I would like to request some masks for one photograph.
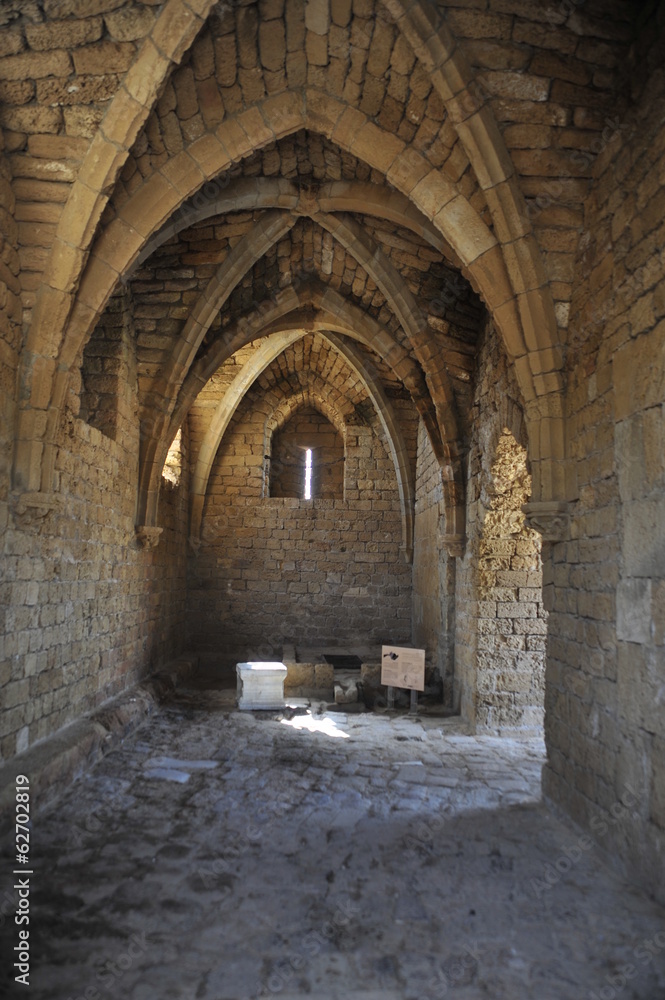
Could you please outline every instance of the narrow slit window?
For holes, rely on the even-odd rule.
[[[306,450],[305,472],[304,499],[311,500],[312,465],[312,452],[311,448]]]
[[[344,437],[325,416],[310,405],[300,407],[293,412],[282,426],[276,428],[266,450],[269,481],[266,495],[275,498],[287,498],[305,501],[342,498],[344,489]]]

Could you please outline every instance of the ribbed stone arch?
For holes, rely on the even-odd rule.
[[[151,468],[157,444],[169,423],[181,385],[212,322],[238,283],[262,256],[292,228],[297,217],[275,210],[267,214],[230,252],[211,278],[192,309],[163,371],[154,381],[140,410],[141,430],[141,447],[139,481],[139,493],[145,488],[142,478],[144,471]]]
[[[53,446],[68,383],[69,367],[83,345],[78,338],[67,345],[68,321],[99,221],[133,144],[146,121],[169,73],[193,42],[217,0],[167,0],[142,44],[136,59],[122,81],[91,143],[59,220],[52,250],[42,278],[21,358],[19,384],[20,390],[17,437],[13,475],[13,487],[27,491],[48,491],[52,488]]]
[[[441,465],[444,488],[448,490],[447,514],[451,530],[463,536],[464,514],[463,485],[455,476],[455,467],[449,462],[422,373],[403,347],[394,340],[389,332],[372,318],[331,288],[304,284],[297,289],[289,286],[268,302],[259,306],[235,322],[229,331],[212,345],[210,350],[193,365],[184,382],[168,426],[156,417],[156,426],[165,426],[150,453],[154,456],[139,473],[138,523],[154,527],[156,521],[161,473],[169,446],[196,397],[216,370],[238,350],[253,340],[289,329],[322,332],[331,331],[340,333],[367,345],[384,360],[405,386],[425,424],[435,454]]]
[[[415,487],[413,471],[400,425],[393,408],[381,384],[372,374],[362,353],[348,340],[328,331],[325,336],[346,359],[366,387],[383,428],[396,472],[402,519],[402,550],[405,560],[410,563],[413,557],[415,502]]]
[[[299,187],[287,178],[259,176],[250,178],[240,177],[221,188],[214,185],[209,197],[201,192],[201,199],[185,203],[147,243],[130,269],[130,275],[144,263],[159,247],[182,231],[200,223],[213,216],[239,211],[258,211],[278,208],[295,213],[302,207],[303,201]],[[369,182],[353,180],[339,180],[317,184],[316,201],[319,210],[328,213],[342,212],[363,214],[389,221],[415,233],[448,258],[453,266],[460,267],[460,262],[439,231],[401,192]]]
[[[415,298],[397,270],[389,259],[364,232],[355,220],[345,215],[331,215],[319,212],[314,217],[361,265],[380,289],[397,317],[410,342],[427,378],[450,464],[456,467],[460,461],[461,442],[457,419],[455,400],[449,375],[444,365],[433,355],[427,332],[425,318]]]
[[[264,427],[264,454],[267,454],[272,436],[284,426],[297,410],[308,404],[315,406],[329,421],[343,437],[346,433],[347,421],[343,412],[338,409],[330,402],[330,398],[322,393],[319,384],[326,382],[320,374],[309,384],[298,391],[278,400],[266,416]],[[301,336],[307,335],[301,332]]]
[[[141,472],[150,467],[158,441],[175,404],[182,382],[210,326],[234,288],[251,266],[294,225],[298,216],[273,210],[258,223],[231,252],[210,280],[193,308],[162,375],[158,378],[142,409],[142,428],[145,433],[146,416],[154,426],[154,414],[162,416],[151,434],[143,433]],[[424,317],[414,297],[387,256],[350,216],[306,211],[303,205],[301,214],[310,217],[333,236],[361,265],[383,294],[399,321],[427,378],[449,464],[455,468],[454,477],[462,483],[462,474],[459,468],[461,444],[454,396],[448,372],[431,351]],[[162,409],[162,401],[166,401],[166,409]]]
[[[241,370],[226,390],[222,399],[216,409],[201,445],[191,479],[190,496],[190,539],[195,543],[199,541],[206,492],[210,474],[215,457],[227,428],[246,393],[262,373],[289,345],[302,338],[305,334],[300,331],[287,331],[267,338]]]
[[[307,335],[308,331],[298,330],[272,334],[245,365],[227,390],[216,410],[202,443],[191,482],[190,537],[194,546],[199,545],[204,505],[208,482],[215,456],[233,416],[249,388],[266,368],[291,344]],[[347,339],[329,331],[321,333],[345,359],[361,381],[373,404],[387,440],[397,479],[402,521],[402,549],[406,560],[410,562],[413,553],[414,486],[412,469],[403,435],[392,406],[379,381],[370,370],[362,355]],[[266,433],[275,431],[267,418]],[[336,425],[334,420],[322,411]]]
[[[529,441],[533,473],[533,492],[538,501],[566,497],[565,467],[566,445],[561,395],[564,388],[563,367],[563,336],[558,329],[549,282],[512,160],[484,92],[438,7],[430,0],[381,0],[429,75],[459,136],[491,214],[493,230],[499,240],[513,295],[497,308],[485,299],[511,359],[515,361],[519,385],[527,405]]]
[[[212,322],[238,282],[257,260],[292,227],[300,216],[310,217],[330,233],[358,262],[382,292],[401,325],[426,376],[436,413],[447,463],[453,470],[450,478],[461,485],[463,481],[460,454],[461,446],[454,396],[448,373],[429,346],[424,317],[414,297],[385,253],[368,238],[354,219],[345,215],[331,215],[314,210],[315,206],[302,204],[297,214],[272,210],[243,238],[217,270],[195,304],[161,376],[157,379],[142,408],[142,449],[139,485],[140,494],[151,487],[143,478],[154,475],[153,462],[163,434],[171,418],[182,383]]]
[[[346,458],[346,440],[347,424],[344,414],[335,407],[326,392],[329,388],[321,376],[317,376],[312,382],[302,389],[279,400],[267,415],[264,425],[263,454],[272,456],[273,440],[274,435],[285,426],[289,419],[305,406],[310,405],[329,421],[342,438]],[[264,477],[264,490],[266,485]]]
[[[51,487],[55,436],[66,391],[69,368],[76,359],[118,280],[127,272],[147,241],[202,184],[251,152],[303,128],[318,132],[381,172],[440,230],[462,262],[466,275],[485,300],[515,364],[520,387],[528,407],[530,440],[534,469],[534,496],[549,492],[559,484],[558,474],[550,467],[547,481],[538,472],[554,450],[558,459],[561,436],[560,415],[550,401],[560,387],[560,353],[553,344],[550,323],[533,322],[533,345],[528,349],[518,303],[506,268],[502,247],[467,199],[415,150],[370,121],[362,112],[312,88],[267,98],[234,117],[228,116],[214,132],[201,136],[142,182],[97,240],[85,268],[67,326],[67,336],[57,352],[57,364],[40,371],[40,400],[49,413],[38,420],[24,410],[16,456],[16,483],[24,488]],[[520,306],[532,318],[537,304],[550,293],[537,284],[520,292]],[[520,242],[508,245],[527,270],[530,263],[531,244]],[[33,457],[40,456],[44,447],[42,475],[35,478]],[[35,367],[32,363],[24,374],[29,396]],[[534,402],[540,393],[548,400],[543,413]],[[55,316],[54,329],[61,327],[67,318]]]

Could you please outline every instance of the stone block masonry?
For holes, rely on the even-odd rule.
[[[435,667],[434,682],[443,686],[443,700],[448,707],[455,707],[454,680],[454,641],[455,631],[454,608],[454,560],[450,559],[442,543],[442,536],[446,533],[441,470],[422,422],[418,434],[418,453],[416,469],[413,581],[413,642],[416,647],[426,649],[428,658]]]
[[[208,515],[202,548],[190,562],[189,601],[190,642],[195,650],[222,653],[232,660],[244,650],[268,645],[276,650],[284,641],[348,645],[409,642],[411,633],[411,566],[405,563],[399,547],[400,529],[399,511],[373,510],[370,501],[341,501],[245,498],[224,514]]]
[[[608,852],[621,856],[662,899],[665,825],[665,721],[662,705],[665,656],[665,502],[665,473],[663,389],[665,382],[665,282],[662,251],[665,229],[665,200],[663,180],[665,89],[661,75],[645,88],[647,67],[661,56],[656,34],[646,32],[636,49],[632,88],[638,104],[623,120],[625,127],[599,156],[594,169],[594,197],[587,205],[576,267],[577,280],[571,306],[567,411],[571,449],[577,480],[577,497],[571,541],[555,546],[545,571],[551,605],[550,621],[557,637],[549,658],[546,710],[553,723],[548,739],[549,756],[544,775],[544,792],[583,824],[608,829]],[[632,803],[614,816],[615,803]]]
[[[21,753],[132,684],[194,636],[201,648],[233,654],[233,643],[315,640],[409,642],[425,645],[468,722],[496,729],[527,728],[541,720],[543,663],[547,655],[545,793],[589,830],[604,823],[611,852],[629,862],[652,891],[662,891],[665,818],[664,642],[665,638],[665,258],[665,95],[662,72],[665,5],[608,0],[545,5],[535,0],[456,0],[398,5],[375,0],[5,0],[0,6],[0,615],[0,755]],[[294,403],[319,410],[344,440],[342,493],[309,502],[269,498],[266,458]],[[177,425],[182,427],[181,484],[160,485],[160,466]],[[258,343],[303,333],[268,371]],[[529,524],[543,532],[543,597],[537,541],[520,514],[531,476]],[[413,584],[401,543],[414,550]],[[191,471],[194,518],[186,519]]]
[[[59,502],[49,509],[14,506],[3,540],[3,600],[6,624],[0,642],[0,682],[3,686],[0,744],[1,759],[8,759],[121,692],[185,646],[185,488],[164,492],[161,523],[164,528],[159,548],[151,551],[140,549],[134,536],[135,460],[124,448],[133,442],[118,443],[76,418],[58,456]]]
[[[230,661],[252,657],[246,651],[269,645],[277,653],[281,643],[359,645],[411,641],[411,567],[401,550],[401,514],[394,467],[376,426],[360,423],[362,411],[347,410],[344,438],[344,479],[341,499],[272,498],[264,494],[265,424],[280,401],[280,384],[271,373],[281,375],[276,361],[246,395],[229,427],[214,462],[204,512],[201,549],[189,560],[189,602],[190,642],[193,649],[203,652],[217,651]],[[211,407],[202,407],[191,416],[194,440],[198,439]],[[321,399],[335,400],[333,381],[321,390]],[[305,430],[311,427],[311,405],[295,411],[306,413]],[[264,649],[259,658],[271,658]],[[339,379],[346,371],[339,367]]]
[[[531,482],[528,474],[523,413],[517,401],[520,396],[504,351],[490,324],[479,352],[467,500],[468,547],[457,576],[456,682],[461,688],[462,714],[480,728],[493,731],[537,731],[543,726],[547,617],[543,602],[541,546],[540,537],[526,525],[522,507],[530,498]]]

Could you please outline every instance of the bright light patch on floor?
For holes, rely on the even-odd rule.
[[[307,448],[306,453],[305,479],[304,498],[307,499],[311,499],[311,488],[312,466],[312,450]]]
[[[332,719],[327,717],[319,719],[314,719],[309,711],[306,716],[297,716],[290,720],[284,719],[280,720],[282,724],[286,725],[298,730],[305,730],[316,733],[321,733],[332,738],[350,738],[350,735],[340,730]]]

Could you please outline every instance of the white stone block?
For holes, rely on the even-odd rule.
[[[245,662],[236,664],[237,682],[238,708],[242,710],[272,710],[284,708],[284,683],[287,672],[286,666],[280,662]]]

